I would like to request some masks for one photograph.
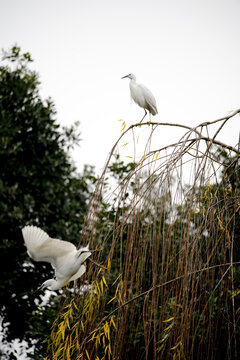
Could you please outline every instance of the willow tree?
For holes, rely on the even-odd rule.
[[[219,141],[218,136],[225,126],[240,110],[236,110],[226,117],[198,125],[194,128],[174,123],[137,123],[126,128],[123,123],[122,132],[111,151],[104,170],[96,186],[83,226],[82,241],[90,240],[92,248],[98,248],[98,261],[104,264],[103,269],[88,271],[88,285],[85,290],[79,285],[71,296],[65,297],[53,326],[48,348],[47,359],[164,359],[217,359],[236,358],[240,355],[239,306],[239,258],[237,226],[240,208],[240,196],[236,186],[225,180],[231,170],[238,180],[239,164],[239,147]],[[104,185],[112,156],[129,141],[129,155],[134,161],[134,165],[124,177],[120,176],[118,186],[109,190],[108,202],[109,217],[101,215],[106,206],[102,201]],[[159,147],[162,126],[179,128],[182,132],[177,142]],[[150,132],[139,155],[137,151],[144,139],[138,142],[138,136],[142,136],[142,127]],[[226,153],[225,158],[219,158],[219,147]]]

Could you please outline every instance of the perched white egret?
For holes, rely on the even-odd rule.
[[[135,103],[136,103],[145,110],[145,114],[141,120],[140,122],[142,122],[145,117],[147,113],[147,109],[153,116],[158,113],[156,104],[156,100],[151,92],[148,88],[141,84],[136,83],[136,78],[134,74],[131,73],[127,75],[122,77],[122,79],[125,78],[129,78],[130,80],[130,84],[129,82],[131,96]]]
[[[69,281],[75,280],[82,276],[87,269],[83,263],[89,257],[93,251],[89,250],[89,246],[83,247],[78,250],[76,248],[72,243],[66,241],[50,238],[46,232],[35,226],[25,226],[22,230],[24,241],[27,248],[28,255],[35,261],[49,262],[55,270],[55,279],[46,280],[39,289],[49,288],[51,290],[56,290],[61,288]]]

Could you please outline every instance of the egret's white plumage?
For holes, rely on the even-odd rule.
[[[83,264],[86,259],[90,256],[92,252],[89,248],[89,246],[83,247],[78,250],[76,248],[72,243],[66,241],[50,238],[46,232],[35,226],[25,226],[22,230],[24,241],[27,248],[28,255],[35,261],[49,262],[55,270],[55,279],[50,279],[44,282],[40,288],[45,288],[47,287],[51,290],[55,290],[59,289],[69,281],[75,280],[82,276],[85,272],[87,268]]]
[[[147,113],[146,109],[147,110],[153,115],[153,116],[157,114],[158,112],[156,104],[156,100],[151,92],[148,88],[141,84],[136,83],[136,79],[135,75],[131,73],[121,78],[129,78],[130,80],[130,84],[129,82],[131,96],[132,98],[140,107],[144,108],[145,112],[144,116],[140,122],[144,119]]]

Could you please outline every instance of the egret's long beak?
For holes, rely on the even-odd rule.
[[[37,288],[34,292],[34,294],[39,292],[42,288],[42,284],[41,286]]]
[[[99,267],[106,269],[107,269],[107,268],[97,263],[89,257],[87,260],[91,261],[91,262]]]
[[[120,79],[123,79],[129,77],[129,75],[125,75],[127,76],[124,76]]]

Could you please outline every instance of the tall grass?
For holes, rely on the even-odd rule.
[[[75,284],[73,292],[66,290],[63,295],[58,317],[53,325],[46,359],[149,359],[205,359],[237,359],[240,354],[239,293],[240,268],[239,261],[239,220],[240,206],[238,172],[239,148],[219,141],[218,136],[228,122],[240,112],[238,110],[226,117],[191,128],[179,124],[157,123],[132,124],[127,130],[124,125],[121,135],[112,149],[91,201],[82,234],[81,243],[90,242],[91,248],[98,248],[94,259],[104,265],[100,270],[88,262],[87,275]],[[132,136],[133,148],[132,158],[135,164],[117,186],[106,193],[104,186],[106,175],[114,153],[128,134]],[[162,127],[179,127],[183,132],[178,141],[170,145],[156,146],[157,131]],[[137,156],[137,135],[145,127],[149,132],[141,156]],[[229,177],[235,175],[235,186]],[[220,155],[219,148],[224,152],[224,157]],[[87,290],[83,291],[83,280]]]

